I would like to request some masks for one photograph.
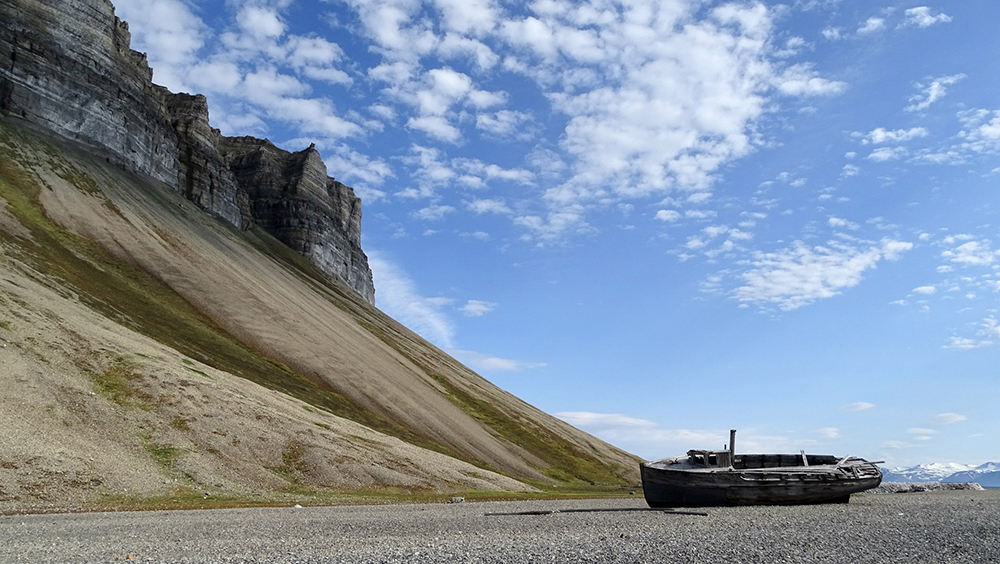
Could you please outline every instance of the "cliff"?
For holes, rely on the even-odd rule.
[[[225,137],[210,126],[205,96],[172,93],[154,83],[145,55],[131,50],[128,26],[114,15],[114,8],[108,0],[5,0],[0,7],[0,111],[87,145],[111,161],[165,183],[204,210],[243,230],[255,223],[310,260],[322,272],[349,285],[370,303],[375,303],[372,275],[360,243],[361,204],[351,188],[327,176],[326,168],[314,146],[294,154],[278,148],[266,140]]]

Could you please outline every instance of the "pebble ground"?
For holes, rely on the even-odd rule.
[[[0,563],[103,563],[107,562],[220,563],[422,563],[453,562],[486,563],[577,562],[599,563],[668,562],[786,563],[803,562],[841,563],[888,562],[979,563],[1000,562],[1000,490],[854,495],[849,505],[737,507],[680,510],[707,514],[689,515],[647,509],[642,499],[505,502],[375,506],[234,509],[230,510],[0,516]]]

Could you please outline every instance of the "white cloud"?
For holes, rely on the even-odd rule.
[[[132,48],[148,54],[150,64],[154,71],[154,81],[169,88],[175,92],[192,90],[187,82],[187,69],[199,60],[198,54],[212,34],[204,22],[193,13],[186,3],[181,0],[116,0],[115,5],[117,15],[128,22],[133,33]]]
[[[718,213],[713,210],[688,210],[684,213],[686,218],[699,220],[702,219],[711,219],[716,217]]]
[[[868,402],[856,402],[848,405],[846,408],[851,411],[862,411],[874,408],[876,405]]]
[[[727,4],[708,11],[706,20],[699,20],[694,5],[674,1],[625,4],[620,13],[598,12],[610,17],[596,17],[591,6],[552,1],[530,4],[533,15],[507,20],[500,25],[501,35],[516,51],[505,60],[505,68],[534,80],[557,111],[567,117],[561,147],[574,166],[565,182],[545,194],[551,212],[596,200],[631,198],[679,188],[707,199],[717,170],[725,163],[749,154],[753,147],[752,124],[764,114],[769,91],[800,96],[837,93],[844,85],[821,77],[807,63],[789,67],[772,62],[768,39],[772,29],[771,12],[762,5]]]
[[[883,447],[896,450],[908,448],[912,446],[910,443],[904,441],[894,440],[889,440],[884,442],[883,443]]]
[[[655,215],[655,219],[669,223],[675,222],[680,219],[681,216],[680,213],[674,210],[659,210]]]
[[[166,62],[156,73],[174,77],[169,86],[190,91],[204,86],[222,94],[213,98],[213,118],[222,116],[226,134],[269,135],[265,119],[288,126],[297,140],[312,137],[327,147],[395,127],[427,135],[428,143],[454,144],[435,157],[447,178],[436,177],[425,167],[415,169],[415,187],[393,187],[391,191],[410,198],[441,198],[437,188],[451,183],[481,189],[491,179],[528,183],[543,179],[542,199],[517,218],[527,237],[547,241],[571,232],[590,232],[587,215],[594,210],[632,198],[676,192],[675,202],[706,203],[723,167],[764,143],[757,124],[775,105],[773,97],[829,95],[842,92],[846,85],[822,76],[810,62],[787,63],[786,56],[807,53],[809,44],[799,36],[776,39],[775,20],[782,12],[759,3],[707,6],[680,0],[644,1],[597,9],[592,4],[546,0],[525,5],[524,10],[506,10],[492,0],[436,0],[430,4],[412,0],[344,0],[358,17],[350,26],[339,24],[337,33],[353,34],[350,44],[366,43],[375,60],[347,60],[334,34],[297,36],[285,2],[228,2],[228,27],[216,37],[182,0],[120,0],[136,12],[167,6],[166,16],[148,26],[165,28]],[[540,135],[551,124],[563,128],[548,138],[560,140],[528,157],[533,174],[506,162],[502,175],[463,172],[451,156],[467,146],[478,131],[486,140],[523,141]],[[365,180],[368,199],[385,197],[378,185],[394,175],[387,163],[411,156],[366,157],[354,144],[346,173]],[[378,98],[366,100],[364,114],[338,109],[340,103],[374,87]],[[525,91],[546,101],[552,115],[538,116],[510,102],[522,103]],[[501,67],[521,84],[510,92],[486,90]],[[435,208],[417,214],[426,218]]]
[[[396,176],[388,163],[381,159],[374,159],[353,150],[346,145],[340,144],[334,150],[334,154],[324,154],[324,160],[330,172],[336,175],[337,179],[351,185],[363,201],[369,202],[381,199],[386,195],[372,187],[382,185],[386,179]]]
[[[970,338],[951,336],[949,342],[944,348],[962,350],[969,350],[992,345],[993,343],[987,340],[980,340],[978,341]]]
[[[685,246],[687,249],[694,250],[702,248],[708,244],[703,240],[696,236],[690,236]]]
[[[508,182],[512,182],[524,185],[531,185],[534,179],[534,174],[530,171],[523,169],[506,169],[494,164],[489,164],[477,159],[463,158],[458,158],[451,161],[453,169],[461,172],[467,176],[474,176],[484,183],[488,181],[497,179]]]
[[[995,317],[991,315],[975,325],[975,333],[978,338],[955,336],[950,337],[949,342],[942,348],[964,351],[993,346],[1000,344],[1000,321]],[[986,284],[993,286],[994,291],[1000,290],[1000,285],[995,281],[990,281]],[[967,294],[966,297],[970,298],[974,298],[975,294]],[[964,278],[965,281],[972,281],[972,278]],[[954,290],[959,290],[957,286]]]
[[[930,134],[927,129],[922,127],[916,127],[909,129],[887,130],[883,128],[877,128],[866,134],[855,133],[856,136],[862,136],[862,143],[866,144],[870,143],[877,144],[888,142],[899,143],[905,142],[917,138],[926,137]]]
[[[826,427],[816,430],[823,438],[828,439],[837,439],[840,435],[840,430],[835,427]]]
[[[503,199],[477,199],[467,203],[467,207],[472,211],[478,214],[488,213],[503,214],[509,214],[513,213],[511,209],[506,204]]]
[[[604,440],[650,459],[679,455],[693,448],[721,448],[729,439],[729,430],[675,429],[663,429],[655,422],[622,414],[612,414],[581,411],[573,412],[555,412],[557,417]],[[743,452],[783,452],[793,450],[793,442],[786,437],[758,434],[752,428],[740,433],[736,442],[737,450]]]
[[[838,228],[844,228],[852,230],[858,230],[860,227],[860,225],[854,222],[849,221],[845,219],[836,217],[831,217],[828,219],[828,223],[831,227]]]
[[[947,425],[967,420],[967,417],[963,415],[955,413],[942,413],[932,418],[932,421],[935,423]]]
[[[546,367],[546,363],[534,363],[505,359],[482,353],[451,348],[445,349],[447,353],[467,366],[477,372],[500,372],[521,371]]]
[[[610,414],[587,412],[559,412],[554,415],[575,426],[592,428],[596,427],[607,428],[613,427],[624,428],[652,428],[656,427],[656,423],[646,420],[631,417],[620,414]]]
[[[862,35],[870,34],[885,28],[885,18],[871,17],[858,27],[858,33]]]
[[[424,116],[420,117],[412,117],[408,119],[407,126],[413,129],[422,131],[431,137],[438,140],[453,143],[457,143],[461,138],[461,133],[458,128],[449,123],[448,119],[442,116]]]
[[[926,85],[918,83],[917,87],[921,89],[920,93],[913,96],[908,100],[912,103],[904,109],[907,111],[921,111],[926,109],[932,104],[946,95],[947,91],[946,87],[956,83],[967,76],[963,74],[955,74],[957,75],[944,76],[934,79],[930,83]]]
[[[476,231],[474,232],[464,232],[459,234],[464,238],[477,240],[481,241],[487,241],[491,239],[489,233],[481,231]]]
[[[714,238],[719,236],[724,235],[729,232],[729,227],[724,225],[716,225],[703,228],[702,231],[706,236],[710,238]]]
[[[775,51],[775,56],[782,58],[791,57],[800,53],[804,49],[808,47],[808,43],[801,37],[793,36],[786,41],[785,48]]]
[[[732,298],[744,303],[773,304],[785,311],[790,311],[824,298],[836,296],[843,290],[858,285],[865,270],[873,269],[882,257],[893,261],[900,253],[912,249],[912,243],[885,239],[880,243],[863,249],[834,241],[828,246],[807,247],[803,242],[796,242],[793,247],[771,253],[755,252],[751,262],[754,268],[742,274],[743,285],[732,291]]]
[[[435,0],[434,4],[443,13],[442,26],[448,30],[463,34],[479,35],[490,31],[497,25],[498,17],[497,9],[494,3],[489,0]]]
[[[959,117],[966,129],[959,134],[963,139],[962,143],[951,151],[959,150],[969,153],[995,153],[1000,152],[1000,110],[991,111],[983,109],[973,109],[958,113]]]
[[[937,431],[933,429],[921,428],[911,428],[907,430],[907,434],[922,435],[932,435],[937,433]]]
[[[413,21],[423,8],[422,3],[409,0],[386,0],[375,2],[364,0],[347,0],[348,4],[355,9],[362,23],[362,30],[374,44],[374,48],[390,61],[410,64],[433,51],[440,41],[431,28],[431,21],[421,19]]]
[[[340,47],[336,44],[319,37],[311,37],[291,36],[285,44],[288,54],[287,58],[289,65],[311,79],[324,81],[333,84],[351,84],[354,80],[345,72],[332,66],[341,60],[344,55]]]
[[[466,188],[477,189],[484,188],[490,183],[496,181],[529,185],[534,182],[535,175],[531,171],[523,169],[506,169],[497,165],[470,158],[457,158],[446,161],[442,160],[443,150],[437,148],[413,144],[411,154],[401,159],[404,163],[413,167],[411,175],[418,180],[419,189],[409,189],[402,195],[413,198],[429,198],[437,196],[437,188],[443,186],[458,185]],[[478,213],[486,211],[500,212],[501,208],[495,204],[501,200],[493,202],[483,200],[482,204],[473,202],[469,207]],[[505,214],[511,211],[504,206]],[[492,206],[488,209],[482,206]]]
[[[479,300],[470,300],[459,309],[468,317],[480,317],[492,311],[497,305],[496,303]]]
[[[277,38],[284,34],[286,28],[285,25],[274,11],[265,8],[254,6],[245,6],[237,14],[236,19],[243,31],[258,39],[273,38]]]
[[[472,61],[478,71],[486,71],[496,66],[500,61],[500,57],[487,45],[476,39],[461,36],[455,33],[447,33],[438,45],[436,51],[441,58],[447,60],[467,60]]]
[[[908,155],[908,150],[903,147],[881,147],[875,150],[866,158],[876,162],[882,162],[890,160],[902,159]]]
[[[935,286],[920,286],[911,290],[915,293],[928,295],[933,294],[937,291]]]
[[[439,301],[420,295],[414,282],[402,268],[377,251],[367,251],[369,262],[375,285],[378,289],[376,296],[376,305],[383,311],[433,343],[444,348],[450,348],[454,334],[452,323],[439,309],[443,304]]]
[[[427,221],[437,221],[443,219],[445,215],[452,213],[457,210],[453,207],[448,205],[432,204],[413,213],[414,218]]]
[[[937,23],[945,23],[950,22],[952,18],[944,13],[932,14],[931,9],[926,6],[921,6],[908,9],[904,11],[905,17],[904,25],[915,25],[924,28],[928,27]]]
[[[989,241],[968,241],[951,250],[947,250],[941,253],[941,256],[951,262],[971,266],[987,266],[992,264],[996,259],[1000,251],[992,251]]]
[[[984,319],[981,325],[981,334],[994,339],[1000,338],[1000,323],[996,318],[991,316],[991,317]],[[1000,291],[1000,284],[998,284],[994,291]]]
[[[500,110],[491,114],[478,114],[476,118],[476,128],[498,137],[528,137],[532,136],[531,128],[526,126],[531,124],[534,116],[529,112],[506,110]]]
[[[778,89],[785,94],[796,96],[833,95],[843,92],[846,88],[846,83],[826,79],[821,77],[807,64],[800,64],[787,68],[781,76],[776,77],[776,84]]]

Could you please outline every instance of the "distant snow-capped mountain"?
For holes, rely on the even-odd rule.
[[[943,479],[958,472],[964,472],[975,470],[976,466],[957,463],[929,463],[907,468],[894,468],[890,470],[883,469],[883,481],[921,482],[934,481],[943,481]]]
[[[949,476],[942,480],[944,482],[976,482],[985,487],[1000,488],[1000,463],[989,462],[968,471],[957,472]]]
[[[986,487],[1000,487],[1000,463],[988,462],[978,466],[956,463],[932,463],[906,468],[881,469],[883,473],[883,481],[890,482],[977,482]]]

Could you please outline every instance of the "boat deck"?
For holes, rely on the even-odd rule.
[[[863,459],[850,457],[839,459],[833,456],[819,455],[766,454],[768,455],[737,455],[731,467],[708,466],[693,461],[690,455],[672,457],[645,464],[649,467],[661,470],[700,474],[737,473],[747,479],[764,479],[771,476],[790,478],[806,478],[810,476],[818,476],[862,478],[878,476],[879,472],[873,464]]]

